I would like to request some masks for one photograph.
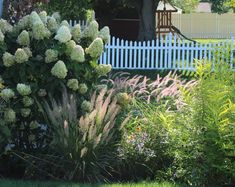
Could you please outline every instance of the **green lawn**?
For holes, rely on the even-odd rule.
[[[23,181],[5,180],[0,180],[0,186],[3,187],[180,187],[179,185],[175,185],[170,183],[148,183],[130,184],[111,184],[113,185],[101,184],[94,185],[86,184],[82,184],[84,185],[73,183],[47,182],[39,182]]]
[[[223,42],[227,41],[227,39],[192,39],[200,43],[214,43]],[[234,43],[235,45],[235,40]]]

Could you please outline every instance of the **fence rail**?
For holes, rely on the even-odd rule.
[[[214,54],[216,48],[225,49],[225,46],[229,46],[232,50],[226,60],[230,64],[231,68],[235,68],[233,63],[234,55],[234,40],[228,40],[224,42],[204,44],[202,43],[196,43],[190,42],[186,40],[182,40],[170,34],[164,38],[146,42],[138,42],[126,41],[113,37],[108,45],[106,45],[106,50],[101,56],[99,60],[99,64],[111,64],[114,69],[157,69],[161,70],[166,69],[191,70],[195,70],[195,59],[206,59],[213,62],[216,58]]]

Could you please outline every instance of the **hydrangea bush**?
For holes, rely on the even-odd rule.
[[[107,74],[111,69],[111,65],[99,65],[97,62],[104,49],[104,45],[109,41],[109,29],[106,27],[99,31],[99,26],[97,22],[93,21],[82,31],[80,25],[70,26],[67,21],[61,21],[59,14],[54,14],[50,16],[44,11],[39,13],[33,12],[29,15],[24,16],[18,23],[13,26],[3,19],[0,20],[0,59],[0,74],[1,78],[0,97],[7,106],[3,111],[2,120],[9,124],[15,124],[11,127],[18,128],[23,125],[28,124],[35,120],[39,121],[41,119],[39,103],[41,99],[46,98],[50,95],[54,97],[60,97],[60,89],[65,85],[73,93],[81,96],[81,105],[86,98],[90,89],[94,86],[98,78]]]

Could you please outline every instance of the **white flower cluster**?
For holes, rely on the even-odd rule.
[[[54,33],[55,32],[57,31],[59,26],[55,18],[53,17],[49,17],[47,21],[47,26],[50,31]]]
[[[49,49],[45,52],[45,57],[46,55],[45,59],[45,62],[48,63],[54,62],[58,60],[58,51],[57,50]]]
[[[6,51],[3,55],[3,65],[7,67],[10,67],[14,65],[15,64],[15,60],[13,55],[7,52]]]
[[[51,34],[50,32],[45,26],[39,15],[34,11],[33,11],[30,16],[30,20],[32,25],[33,37],[37,40],[41,40],[45,38],[49,38]]]
[[[76,24],[71,30],[71,33],[74,41],[76,41],[78,43],[80,41],[81,35],[81,29],[80,24]]]
[[[70,32],[70,29],[66,26],[62,25],[58,30],[56,35],[55,38],[57,40],[62,43],[65,43],[69,41],[70,39],[71,41],[72,36]]]
[[[19,64],[22,63],[27,62],[29,60],[29,56],[27,55],[26,51],[20,48],[18,48],[15,53],[14,58],[17,64],[18,62]]]
[[[51,70],[51,74],[56,77],[60,79],[64,79],[67,75],[68,70],[67,70],[66,66],[63,61],[58,61],[53,67]]]
[[[88,89],[87,85],[83,83],[81,84],[79,84],[78,91],[79,93],[83,95],[83,94],[87,93]]]
[[[16,88],[18,92],[21,96],[26,96],[30,95],[32,91],[31,92],[31,87],[29,85],[21,84],[23,83],[18,83],[17,86],[17,88]]]
[[[1,30],[0,31],[0,42],[4,42],[5,37]]]
[[[89,27],[86,27],[82,33],[82,38],[89,38],[93,40],[98,36],[99,30],[98,31],[99,27],[99,26],[97,22],[96,21],[92,21],[88,26]]]
[[[85,51],[88,55],[89,54],[92,58],[97,58],[102,54],[104,47],[103,40],[100,38],[96,38]]]
[[[33,105],[34,101],[31,97],[25,96],[23,98],[23,104],[25,107],[29,107],[29,106]]]
[[[110,39],[110,32],[109,27],[106,26],[102,29],[101,29],[98,35],[98,37],[99,37],[103,40],[105,44],[109,43]]]
[[[79,85],[77,84],[79,84],[77,79],[69,79],[67,83],[67,87],[73,90],[73,91],[77,91],[79,89]]]
[[[103,76],[106,75],[112,70],[112,66],[110,64],[106,65],[105,64],[101,64],[96,67],[96,71],[99,76]]]
[[[0,94],[0,96],[3,100],[8,101],[15,96],[15,94],[12,89],[11,89],[6,88],[2,90]]]
[[[7,33],[8,32],[12,32],[13,28],[13,26],[9,24],[6,20],[2,19],[0,19],[0,29],[3,34]]]
[[[29,34],[26,30],[23,30],[20,34],[17,39],[18,44],[22,46],[29,46],[30,43],[30,39]]]
[[[80,62],[84,62],[85,60],[85,54],[83,49],[80,45],[76,45],[72,50],[71,55],[72,56],[70,56],[73,61]]]
[[[81,108],[83,112],[91,112],[92,110],[92,106],[91,102],[84,100],[81,105]]]
[[[16,114],[14,110],[10,108],[6,108],[8,109],[5,109],[4,114],[4,121],[8,123],[14,123],[16,120]]]

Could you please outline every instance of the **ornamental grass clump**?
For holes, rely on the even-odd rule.
[[[31,177],[70,180],[75,180],[81,182],[102,182],[107,181],[112,178],[114,171],[115,160],[117,159],[117,141],[119,140],[120,132],[127,120],[124,120],[123,123],[117,123],[117,118],[121,111],[121,106],[117,104],[117,100],[112,90],[102,90],[98,93],[94,92],[90,100],[86,100],[82,102],[83,115],[79,118],[77,108],[78,103],[77,100],[80,99],[73,94],[69,94],[65,89],[62,94],[62,98],[58,100],[52,98],[48,101],[44,101],[43,107],[45,111],[49,121],[51,131],[50,138],[50,143],[48,148],[49,152],[37,156],[28,154],[26,161],[33,164],[27,165],[26,173],[31,172]],[[26,110],[24,115],[28,114]]]

